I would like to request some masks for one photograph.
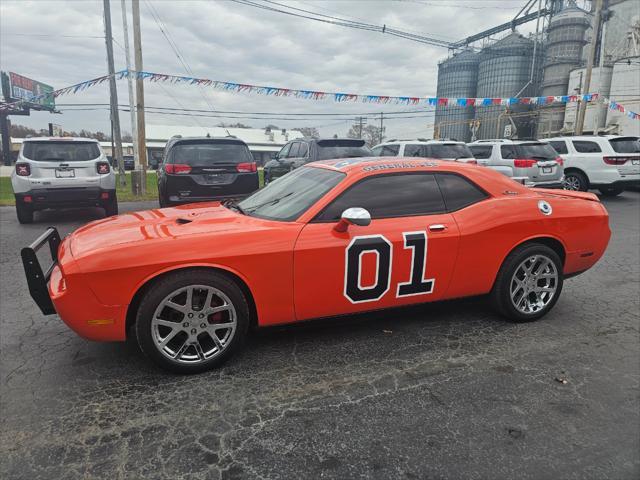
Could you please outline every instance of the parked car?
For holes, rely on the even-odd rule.
[[[194,137],[190,138],[174,137],[167,142],[163,159],[162,168],[158,168],[158,190],[160,207],[165,207],[181,203],[188,203],[205,201],[243,198],[259,188],[259,180],[256,163],[245,142],[235,137]]]
[[[564,171],[563,160],[548,144],[535,140],[513,140],[498,139],[494,140],[479,140],[468,145],[478,164],[489,167],[507,176],[531,186],[543,188],[562,188]]]
[[[21,251],[30,292],[44,314],[57,314],[73,330],[85,338],[100,341],[122,341],[134,336],[144,352],[161,367],[180,373],[193,373],[215,368],[239,350],[250,326],[270,326],[469,296],[489,294],[498,313],[517,323],[539,319],[551,310],[560,297],[565,279],[589,270],[603,256],[610,238],[608,213],[595,194],[560,190],[552,193],[519,185],[493,170],[452,162],[406,158],[382,163],[379,158],[317,161],[290,173],[237,204],[199,204],[163,210],[162,214],[132,211],[109,222],[93,222],[61,240],[53,227]],[[37,253],[43,246],[52,253],[54,267],[43,277]],[[568,312],[578,300],[569,296],[563,310]]]
[[[264,180],[265,184],[307,163],[320,160],[362,157],[372,156],[371,150],[366,145],[364,140],[347,138],[337,139],[333,138],[329,139],[300,138],[287,142],[274,159],[267,162],[264,167]]]
[[[17,218],[20,223],[32,223],[35,211],[51,208],[63,208],[83,206],[97,206],[103,208],[107,216],[117,215],[118,207],[115,186],[115,175],[97,140],[82,138],[60,137],[26,138],[20,150],[11,179],[16,205]]]
[[[135,169],[135,161],[133,155],[123,155],[123,159],[124,167],[125,171],[130,171]],[[116,172],[118,172],[119,168],[115,157],[108,155],[107,158],[112,168]]]
[[[416,140],[392,140],[378,145],[372,148],[374,156],[397,157],[418,157],[431,158],[475,164],[476,162],[471,152],[464,142],[444,140],[429,140],[420,139]]]
[[[542,140],[549,143],[564,160],[565,164],[565,171],[564,188],[568,190],[585,191],[591,188],[598,189],[604,196],[617,196],[628,186],[640,186],[640,139],[636,136],[622,136],[608,135],[606,136],[576,136],[551,138]]]

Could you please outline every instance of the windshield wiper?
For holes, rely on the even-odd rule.
[[[223,202],[223,206],[228,207],[226,208],[232,209],[238,211],[238,212],[243,215],[247,215],[243,208],[238,205],[235,201],[231,200],[225,200],[227,201]]]
[[[264,206],[276,204],[283,199],[293,194],[295,192],[290,192],[280,197],[276,198],[264,203],[256,205],[252,207],[247,210],[249,212],[254,212],[258,209]]]

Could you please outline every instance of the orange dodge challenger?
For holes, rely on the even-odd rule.
[[[527,188],[489,168],[451,162],[410,158],[385,159],[360,158],[313,163],[293,171],[240,202],[195,204],[123,214],[90,223],[62,240],[53,227],[21,252],[31,294],[44,314],[58,313],[66,324],[85,339],[120,342],[135,331],[141,349],[160,366],[176,372],[193,373],[216,367],[238,349],[251,325],[266,326],[461,297],[489,294],[498,312],[512,321],[523,322],[540,318],[552,308],[560,296],[564,279],[586,271],[603,255],[610,237],[607,212],[594,194]],[[54,263],[45,271],[41,267],[35,252],[48,244]]]

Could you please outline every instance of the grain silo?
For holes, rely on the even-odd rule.
[[[475,98],[477,85],[479,55],[471,50],[465,50],[438,64],[437,97],[442,98],[464,97]],[[475,111],[473,107],[448,107],[437,106],[435,114],[435,120],[438,138],[453,138],[463,141],[468,141],[472,138],[468,122],[474,119]]]
[[[505,98],[519,96],[530,96],[536,91],[535,78],[534,82],[530,83],[534,45],[533,41],[514,32],[486,48],[480,54],[480,61],[478,69],[477,97]],[[509,121],[505,114],[507,106],[477,106],[475,118],[480,121],[478,135],[479,139],[503,137],[504,127]],[[518,138],[531,136],[529,117],[516,117],[512,119],[516,126]],[[510,113],[518,113],[529,109],[528,105],[514,105],[508,107]]]
[[[539,96],[545,97],[552,96],[572,95],[585,92],[580,92],[580,84],[576,87],[577,91],[567,92],[571,71],[582,65],[583,46],[587,43],[586,32],[591,26],[591,14],[573,5],[559,12],[551,18],[547,32],[547,39],[545,43],[545,53],[543,77]],[[537,132],[539,136],[549,136],[562,130],[565,116],[564,108],[556,106],[540,109]]]

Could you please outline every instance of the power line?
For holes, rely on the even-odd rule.
[[[268,0],[263,0],[269,4],[260,3],[250,0],[229,0],[231,1],[240,4],[269,11],[329,24],[351,28],[377,32],[410,40],[420,43],[433,45],[448,48],[452,45],[450,42],[433,37],[429,37],[393,28],[386,25],[377,25],[364,22],[357,22],[344,18],[327,15],[278,3]],[[290,9],[286,10],[268,5],[275,5]]]
[[[162,34],[168,42],[174,53],[184,68],[188,75],[193,77],[195,76],[187,60],[180,52],[176,43],[168,28],[158,12],[153,5],[150,0],[144,0]],[[205,102],[213,112],[215,108],[206,96],[202,86],[200,86],[200,93]]]

